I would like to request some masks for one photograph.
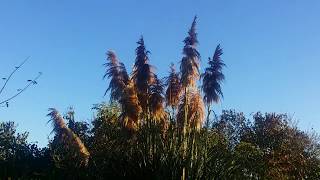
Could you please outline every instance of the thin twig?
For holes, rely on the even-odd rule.
[[[29,82],[31,83],[29,83],[20,91],[16,94],[7,99],[0,102],[0,105],[5,103],[11,100],[19,95],[26,90],[33,84],[35,84],[37,79],[43,74],[41,73],[39,73],[37,77],[36,77],[31,81]]]
[[[30,57],[30,56],[26,58],[20,65],[15,67],[15,68],[7,78],[5,82],[0,91],[0,95],[2,93],[6,86],[9,81],[15,72],[23,66],[27,61]]]

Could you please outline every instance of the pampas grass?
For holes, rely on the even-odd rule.
[[[184,44],[183,52],[184,56],[181,61],[180,67],[181,75],[181,82],[182,86],[186,88],[190,86],[195,87],[200,75],[199,69],[200,65],[200,55],[196,48],[198,43],[196,29],[196,20],[197,18],[195,17],[192,24],[187,36],[184,40],[185,46]]]
[[[214,102],[214,103],[218,103],[220,99],[220,97],[223,97],[223,93],[221,88],[221,84],[223,80],[224,82],[225,77],[223,73],[222,74],[222,69],[225,65],[221,59],[221,55],[223,54],[222,50],[219,45],[215,48],[215,52],[212,59],[209,58],[208,62],[209,66],[205,70],[205,72],[201,75],[203,80],[202,87],[202,89],[204,93],[204,99],[205,103],[209,105],[210,104]]]
[[[86,147],[79,137],[70,129],[67,127],[65,122],[63,118],[56,109],[52,108],[49,109],[50,113],[47,115],[51,118],[50,122],[51,121],[53,125],[53,130],[57,136],[59,141],[67,148],[77,153],[76,157],[77,156],[79,156],[80,160],[80,165],[88,166],[87,165],[89,160],[90,154]]]
[[[179,106],[178,110],[177,119],[177,123],[180,128],[182,128],[185,123],[186,123],[188,127],[191,127],[197,129],[195,130],[199,130],[202,126],[205,114],[204,105],[201,94],[200,93],[197,89],[193,89],[193,90],[188,91],[188,93],[183,95],[182,100]],[[187,106],[187,115],[185,111],[185,110]],[[187,122],[184,121],[187,120]],[[187,103],[186,101],[187,98]]]
[[[113,100],[118,101],[123,96],[124,90],[126,86],[128,83],[129,77],[125,68],[124,64],[119,61],[114,51],[108,51],[107,54],[107,58],[108,62],[104,64],[107,69],[105,74],[104,77],[105,79],[106,77],[110,78],[110,82],[105,94],[109,91],[111,92],[110,97],[112,102]]]
[[[167,88],[165,96],[166,100],[166,104],[167,106],[171,106],[174,109],[178,107],[180,99],[182,88],[180,83],[180,79],[179,75],[176,71],[173,62],[170,67],[170,73],[169,75],[166,79],[166,84]]]

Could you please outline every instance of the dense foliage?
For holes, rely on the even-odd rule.
[[[17,134],[14,122],[0,122],[0,179],[14,178],[29,179],[320,179],[320,144],[317,135],[299,130],[289,117],[284,114],[269,113],[263,114],[259,112],[248,118],[242,113],[231,110],[223,110],[218,117],[211,108],[214,103],[218,103],[223,95],[221,84],[225,77],[222,71],[225,65],[221,58],[223,53],[219,44],[216,48],[213,57],[208,59],[208,66],[202,74],[200,70],[200,54],[197,49],[196,17],[195,17],[187,36],[184,40],[183,55],[180,65],[180,72],[176,72],[173,64],[169,76],[162,80],[157,75],[148,56],[149,52],[146,47],[142,36],[137,43],[135,62],[131,74],[127,72],[126,68],[113,51],[108,51],[105,77],[110,79],[106,94],[110,93],[110,102],[98,104],[93,107],[96,113],[90,124],[86,122],[76,120],[72,107],[63,116],[55,108],[50,108],[48,116],[53,126],[53,137],[45,148],[40,148],[36,145],[27,141],[28,133]]]
[[[243,114],[230,110],[222,112],[221,116],[217,117],[208,129],[204,127],[200,132],[194,131],[190,132],[189,139],[195,138],[195,142],[188,141],[187,158],[183,158],[183,146],[176,123],[170,123],[164,135],[159,125],[144,126],[133,136],[127,130],[123,129],[117,118],[120,113],[120,108],[115,105],[100,104],[95,107],[97,111],[97,115],[90,125],[86,123],[69,118],[68,127],[81,138],[91,155],[87,166],[80,166],[74,159],[76,153],[63,146],[57,146],[56,138],[49,143],[49,147],[39,149],[35,144],[26,142],[27,133],[17,134],[13,122],[0,123],[0,177],[10,177],[52,179],[68,178],[73,179],[137,178],[144,179],[180,179],[183,166],[187,168],[187,179],[320,179],[320,161],[319,157],[320,145],[317,137],[297,129],[286,115],[269,113],[265,114],[257,113],[249,120]]]

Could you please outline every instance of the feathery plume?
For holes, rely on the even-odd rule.
[[[125,87],[123,95],[120,101],[122,112],[120,116],[120,120],[127,129],[129,130],[136,131],[139,126],[139,114],[140,114],[142,110],[139,104],[137,94],[134,88],[134,85],[131,79],[130,81],[129,79],[128,83],[129,84]]]
[[[107,69],[105,74],[104,77],[104,78],[109,77],[107,78],[111,78],[109,85],[105,93],[105,96],[108,91],[111,91],[110,97],[112,101],[114,100],[119,101],[128,82],[129,78],[125,67],[123,63],[119,62],[119,61],[114,51],[108,51],[107,54],[107,58],[108,62],[104,64]]]
[[[184,56],[181,61],[180,69],[181,73],[181,82],[183,87],[190,87],[188,86],[194,87],[196,86],[196,82],[199,78],[200,74],[199,72],[200,60],[200,55],[196,48],[196,47],[198,43],[196,29],[196,21],[197,17],[195,17],[192,24],[187,36],[184,40],[185,46],[184,44],[183,52]]]
[[[220,45],[218,45],[215,50],[215,52],[212,59],[209,58],[209,62],[208,60],[209,67],[206,68],[205,71],[201,76],[203,78],[202,89],[204,93],[204,99],[205,103],[209,105],[210,104],[214,102],[218,104],[220,97],[224,97],[221,88],[221,84],[222,82],[225,78],[224,74],[222,73],[222,69],[225,65],[221,59],[221,57],[220,57],[223,53],[221,47],[220,49]]]
[[[67,127],[65,122],[63,118],[56,109],[52,108],[49,109],[50,113],[46,116],[48,116],[52,119],[49,120],[53,123],[53,130],[59,138],[60,142],[61,142],[68,148],[77,152],[81,159],[81,160],[80,164],[86,166],[87,166],[89,159],[90,154],[89,152],[81,140],[72,130]]]
[[[134,83],[138,96],[140,105],[142,106],[143,111],[147,111],[148,104],[148,100],[150,93],[150,87],[154,82],[155,78],[154,77],[153,67],[149,64],[149,60],[148,55],[150,52],[146,50],[143,38],[142,36],[138,42],[137,41],[138,46],[136,49],[136,58],[132,74],[132,79]]]
[[[155,83],[151,86],[150,91],[151,89],[150,102],[150,111],[152,116],[155,120],[159,122],[159,121],[166,124],[165,122],[167,119],[167,113],[164,108],[164,99],[163,94],[164,86],[160,79],[159,80],[155,74]]]
[[[173,62],[170,67],[170,73],[168,77],[166,79],[166,84],[167,88],[165,96],[166,100],[166,105],[175,108],[178,106],[180,98],[182,88],[180,82],[179,74],[176,72]]]
[[[185,116],[185,107],[187,106],[188,111],[187,112],[187,125],[193,127],[198,130],[201,128],[204,120],[205,111],[204,108],[204,104],[201,95],[199,91],[195,89],[192,90],[190,90],[185,98],[186,94],[183,95],[182,100],[182,101],[179,106],[179,110],[177,116],[177,122],[179,127],[181,128],[184,126]],[[186,102],[186,98],[189,102],[189,103]]]

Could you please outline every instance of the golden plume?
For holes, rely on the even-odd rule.
[[[152,118],[163,125],[163,128],[166,128],[167,124],[168,124],[167,121],[168,116],[167,113],[164,108],[164,99],[163,94],[164,86],[160,79],[158,79],[156,75],[154,76],[155,80],[154,84],[152,84],[150,88],[151,92],[149,106],[150,104],[150,110]]]
[[[121,106],[122,113],[119,118],[124,127],[131,131],[137,130],[139,126],[139,114],[142,112],[139,102],[136,90],[133,82],[129,77],[126,70],[124,64],[120,62],[113,51],[107,51],[107,59],[110,61],[104,65],[108,68],[107,69],[104,77],[111,78],[109,86],[106,92],[110,90],[111,92],[111,99],[118,101]]]
[[[177,123],[180,128],[183,128],[185,121],[186,119],[188,121],[186,122],[187,126],[192,127],[199,131],[202,126],[204,119],[205,112],[204,108],[204,104],[200,93],[197,89],[193,89],[189,91],[188,90],[188,95],[184,94],[182,98],[182,100],[179,106],[179,111],[177,115]],[[185,111],[187,105],[187,119],[185,117]]]
[[[168,77],[166,79],[166,84],[167,88],[165,96],[166,100],[166,104],[167,106],[171,106],[172,108],[176,108],[178,105],[179,104],[182,87],[181,87],[179,75],[176,71],[173,62],[170,67],[170,73]]]
[[[120,119],[124,126],[125,127],[129,130],[136,131],[139,126],[139,115],[142,111],[141,107],[140,107],[136,91],[135,91],[133,82],[131,81],[133,80],[129,80],[127,85],[124,90],[123,96],[121,98],[119,102],[121,105],[122,112],[120,116]]]

